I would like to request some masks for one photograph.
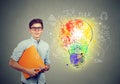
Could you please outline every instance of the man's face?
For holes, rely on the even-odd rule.
[[[36,38],[40,38],[41,35],[43,31],[42,25],[40,23],[37,23],[33,24],[29,30],[32,36],[32,37],[36,39]]]

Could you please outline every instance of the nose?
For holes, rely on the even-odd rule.
[[[36,28],[35,31],[39,31],[39,28]]]

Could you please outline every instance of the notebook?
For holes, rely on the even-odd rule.
[[[37,51],[36,47],[33,45],[31,46],[24,51],[21,57],[18,62],[18,64],[19,64],[24,67],[27,68],[45,68],[45,65],[41,57]],[[29,74],[27,74],[23,72],[22,72],[24,76],[26,79],[30,78]]]

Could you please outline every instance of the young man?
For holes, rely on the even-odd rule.
[[[22,72],[26,73],[30,75],[30,78],[28,79],[24,78],[23,74],[21,74],[21,80],[23,84],[44,84],[46,83],[45,76],[44,72],[49,70],[50,66],[49,51],[49,45],[44,41],[40,39],[40,37],[43,31],[43,23],[41,19],[34,19],[30,21],[29,26],[29,32],[30,32],[32,37],[29,39],[23,41],[19,43],[15,49],[14,50],[10,59],[9,64],[11,67],[21,72]],[[39,68],[33,68],[29,69],[22,66],[18,63],[19,60],[24,51],[25,50],[31,46],[31,45],[35,45],[36,48],[44,62],[46,66],[47,67],[42,70]],[[28,59],[29,61],[29,58]]]

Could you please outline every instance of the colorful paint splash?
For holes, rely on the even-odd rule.
[[[59,36],[62,42],[62,44],[63,48],[67,50],[68,51],[70,56],[70,60],[71,64],[78,67],[80,64],[84,62],[86,54],[88,53],[88,47],[91,41],[92,41],[93,33],[92,27],[85,21],[81,19],[72,19],[74,20],[69,20],[69,21],[63,24],[61,24],[60,28],[61,26],[61,28]]]
[[[45,32],[47,32],[46,36],[50,38],[50,40],[48,40],[50,44],[51,46],[52,44],[51,51],[52,51],[51,56],[57,60],[53,60],[57,63],[58,61],[62,67],[62,64],[64,69],[64,65],[68,68],[75,70],[81,70],[88,68],[87,66],[91,66],[91,64],[96,63],[102,63],[105,61],[103,60],[106,55],[105,54],[111,44],[111,39],[110,30],[109,32],[110,27],[107,23],[109,15],[106,11],[101,11],[101,13],[97,14],[97,15],[91,12],[87,11],[83,12],[78,10],[79,11],[74,11],[77,9],[67,9],[60,12],[59,15],[54,14],[50,14],[46,23],[47,24],[49,29]],[[81,68],[76,68],[76,67],[80,67]],[[84,25],[84,29],[82,29],[83,27]],[[86,28],[85,26],[86,24]],[[74,33],[75,32],[77,33]]]

